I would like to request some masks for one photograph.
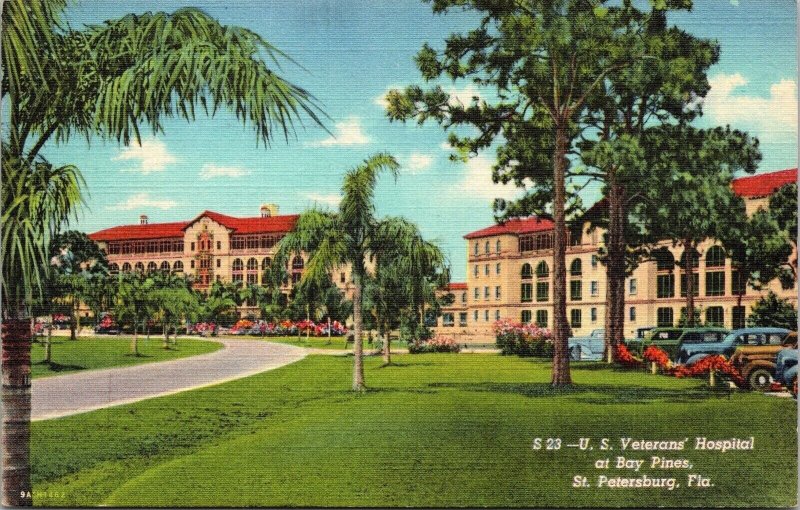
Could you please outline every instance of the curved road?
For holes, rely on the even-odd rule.
[[[127,367],[103,369],[36,379],[32,381],[32,421],[50,419],[138,401],[229,381],[277,368],[303,359],[309,353],[307,349],[289,345],[252,340],[219,339],[225,347],[212,353],[162,362],[157,362]]]

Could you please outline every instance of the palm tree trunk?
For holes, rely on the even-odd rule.
[[[354,271],[353,309],[354,331],[354,352],[353,391],[362,392],[366,389],[364,378],[363,359],[362,318],[362,284],[363,280],[361,271]]]
[[[563,386],[571,384],[568,349],[568,326],[566,310],[566,265],[565,261],[566,247],[565,196],[565,176],[567,163],[566,154],[568,141],[566,130],[566,120],[557,124],[555,146],[553,156],[554,192],[553,214],[554,218],[553,257],[554,274],[553,278],[554,294],[553,312],[554,316],[554,353],[551,384],[555,386]]]
[[[48,325],[47,332],[45,348],[45,357],[44,361],[49,364],[51,363],[52,335],[52,325]]]
[[[391,349],[390,345],[391,341],[391,333],[387,326],[385,328],[385,332],[384,339],[385,337],[383,348],[383,360],[385,366],[391,365]]]
[[[30,359],[32,330],[27,319],[5,319],[2,323],[2,400],[3,407],[2,428],[3,483],[2,504],[9,507],[32,506],[30,475],[30,429],[31,407]]]
[[[169,330],[167,325],[166,322],[163,326],[163,334],[164,336],[163,349],[169,349]]]
[[[77,340],[76,332],[77,328],[77,314],[75,310],[74,297],[73,298],[73,302],[71,306],[71,315],[70,326],[70,340]]]
[[[137,356],[139,355],[138,346],[138,328],[136,324],[134,324],[133,336],[131,346],[132,355]]]
[[[76,336],[71,339],[76,340],[77,340],[77,336],[81,335],[80,334],[81,326],[79,308],[79,303],[75,306],[74,315],[75,313]]]

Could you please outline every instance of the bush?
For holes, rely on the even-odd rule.
[[[535,357],[552,358],[554,351],[552,340],[552,333],[548,329],[529,324],[516,323],[506,319],[494,323],[494,330],[496,338],[496,344],[503,355],[515,355],[529,357]]]
[[[459,353],[462,347],[451,337],[443,335],[438,335],[426,341],[416,341],[408,344],[409,354],[433,353]]]
[[[797,325],[797,311],[793,305],[788,300],[779,298],[774,292],[770,291],[767,296],[763,297],[753,304],[752,308],[752,312],[747,321],[749,326],[754,327],[764,326],[765,327],[781,327],[796,331]]]

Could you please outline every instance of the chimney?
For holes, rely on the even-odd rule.
[[[275,216],[277,216],[278,212],[278,205],[274,204],[262,204],[260,208],[260,217],[265,218]]]
[[[141,225],[147,225],[148,223],[148,216],[144,214],[143,214],[139,216],[140,224]]]

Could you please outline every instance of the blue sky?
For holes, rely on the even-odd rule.
[[[64,15],[73,26],[119,17],[127,12],[168,11],[187,5],[199,6],[226,24],[240,25],[255,30],[306,68],[285,64],[281,74],[315,94],[332,120],[328,124],[336,139],[311,124],[286,145],[280,138],[270,147],[256,146],[254,133],[225,112],[190,124],[180,120],[167,120],[164,135],[147,138],[142,146],[122,147],[113,142],[73,140],[66,144],[47,146],[42,154],[55,164],[77,164],[88,182],[88,205],[75,227],[88,232],[115,225],[135,223],[140,213],[148,213],[151,222],[183,220],[209,209],[232,215],[256,215],[261,202],[278,203],[282,213],[297,213],[312,205],[335,206],[343,173],[373,153],[387,150],[400,160],[404,168],[396,182],[387,177],[380,182],[377,197],[379,215],[402,215],[418,223],[426,236],[439,242],[451,259],[454,280],[465,279],[465,233],[492,224],[491,200],[497,196],[515,196],[517,189],[491,184],[490,169],[494,154],[488,151],[465,164],[449,162],[445,133],[435,125],[388,123],[379,100],[388,88],[421,82],[412,58],[426,40],[437,47],[447,34],[473,26],[467,15],[433,16],[429,5],[419,2],[304,0],[239,1],[169,0],[90,1],[75,2]],[[796,3],[791,0],[701,0],[691,13],[674,16],[672,20],[698,36],[717,38],[722,48],[720,63],[709,72],[712,84],[701,125],[727,124],[750,131],[761,139],[764,156],[759,172],[797,166],[797,90]],[[442,84],[467,98],[475,92],[467,83]]]

